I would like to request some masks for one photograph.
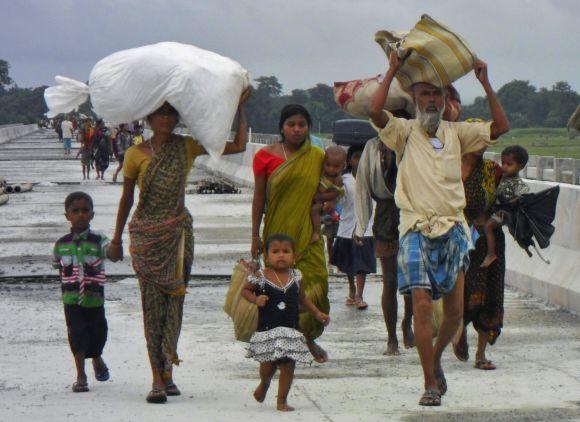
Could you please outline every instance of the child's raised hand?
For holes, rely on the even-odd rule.
[[[256,297],[255,304],[259,307],[264,307],[269,299],[269,297],[265,295],[260,295]]]
[[[328,326],[330,322],[330,317],[326,314],[322,312],[318,312],[316,315],[316,319],[322,323],[326,326]]]

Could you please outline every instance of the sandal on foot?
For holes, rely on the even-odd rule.
[[[96,368],[94,368],[94,372],[96,380],[102,382],[109,380],[110,376],[109,368],[105,365],[104,367]]]
[[[495,370],[496,368],[496,366],[489,360],[479,360],[477,361],[476,361],[474,366],[476,369],[485,370]]]
[[[345,304],[348,306],[352,306],[356,304],[356,303],[355,299],[349,297],[347,298],[346,299]]]
[[[364,310],[368,308],[368,304],[362,300],[358,300],[357,299],[356,304],[357,309],[362,310]]]
[[[147,403],[152,403],[156,404],[165,403],[167,400],[167,395],[164,389],[154,388],[148,394],[146,398]]]
[[[89,390],[88,383],[86,382],[80,382],[76,381],[78,382],[74,382],[72,386],[72,391],[75,393],[88,392]]]
[[[439,392],[435,389],[427,389],[423,394],[419,402],[419,405],[424,406],[440,406],[441,404],[441,396]]]
[[[435,375],[437,383],[437,386],[439,390],[440,395],[442,396],[446,393],[448,388],[445,376],[444,375],[443,370],[438,373],[436,371],[436,375]]]
[[[181,393],[178,387],[174,383],[170,383],[165,386],[165,391],[167,396],[177,396],[181,395]]]

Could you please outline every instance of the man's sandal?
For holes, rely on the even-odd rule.
[[[80,382],[76,381],[78,382],[74,382],[72,386],[72,390],[74,393],[78,393],[87,392],[89,391],[88,383],[86,382]]]
[[[348,306],[352,306],[356,304],[356,302],[354,298],[347,297],[345,303]]]
[[[181,392],[174,382],[169,384],[166,384],[165,389],[166,395],[169,396],[177,396],[181,395]]]
[[[427,389],[423,394],[419,402],[419,405],[424,406],[440,406],[441,404],[441,395],[438,390],[434,389]]]
[[[496,366],[489,360],[477,360],[475,363],[474,368],[482,370],[495,370]]]
[[[148,394],[145,400],[149,403],[159,404],[167,402],[167,395],[165,390],[160,388],[153,388]]]

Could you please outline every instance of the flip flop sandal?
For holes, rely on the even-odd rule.
[[[83,383],[79,382],[74,382],[72,386],[72,390],[74,393],[78,393],[87,392],[89,391],[88,383],[86,382]]]
[[[177,396],[181,395],[181,393],[178,387],[173,383],[171,383],[166,385],[165,390],[167,396]]]
[[[167,402],[167,395],[164,389],[153,388],[148,394],[146,398],[147,403],[159,404]]]
[[[479,360],[478,362],[477,360],[474,366],[476,369],[485,370],[495,370],[496,368],[496,366],[489,360]]]
[[[357,309],[362,310],[364,310],[368,308],[368,304],[366,302],[362,301],[357,301],[356,304]]]
[[[345,304],[348,306],[352,306],[356,304],[356,303],[355,299],[350,298],[346,298],[346,300]]]
[[[94,368],[95,377],[97,381],[103,382],[109,380],[110,378],[110,374],[109,370],[107,366],[105,366],[101,368]]]
[[[423,394],[419,402],[419,405],[424,406],[440,406],[441,404],[441,397],[440,392],[434,389],[427,389]]]

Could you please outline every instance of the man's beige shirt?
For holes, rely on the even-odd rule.
[[[388,112],[389,121],[383,130],[378,130],[380,138],[388,148],[394,150],[397,156],[398,170],[395,200],[400,210],[400,223],[399,230],[401,239],[408,231],[419,231],[431,239],[445,234],[458,222],[464,225],[468,233],[463,211],[466,204],[463,184],[461,177],[461,155],[480,150],[497,142],[490,139],[491,122],[463,123],[441,122],[435,136],[444,144],[443,149],[436,151],[431,144],[428,135],[417,120],[398,119]]]

